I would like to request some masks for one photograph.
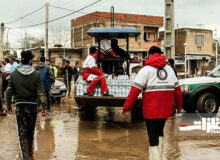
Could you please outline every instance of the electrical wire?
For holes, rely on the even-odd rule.
[[[25,18],[26,17],[27,17],[39,11],[43,8],[45,7],[45,3],[43,6],[38,9],[31,12],[19,18],[12,21],[10,21],[4,24],[9,24],[14,23]]]
[[[77,10],[67,14],[63,16],[61,16],[59,17],[48,21],[49,24],[49,22],[53,22],[66,17],[71,15],[75,13],[85,9],[92,6],[101,1],[103,0],[98,0],[88,5]],[[43,22],[39,23],[31,25],[19,27],[11,27],[11,29],[13,29],[18,28],[16,29],[21,28],[19,29],[23,28],[27,28],[41,25],[45,24],[48,22]]]
[[[86,15],[94,17],[97,17],[110,18],[110,16],[104,16],[96,14],[92,14],[81,11],[78,11],[78,13],[80,13],[85,14],[81,16],[83,16]],[[50,4],[51,7],[64,10],[69,11],[76,11],[74,10],[62,7],[51,5]],[[126,20],[124,18],[123,22],[134,23],[136,23],[136,21]],[[122,20],[118,19],[115,17],[115,21],[118,21],[116,20],[120,21]]]

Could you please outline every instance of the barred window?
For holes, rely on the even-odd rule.
[[[204,44],[204,35],[196,35],[195,38],[195,45],[198,46],[203,46]]]

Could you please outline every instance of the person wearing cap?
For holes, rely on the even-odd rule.
[[[22,65],[17,67],[17,68],[11,75],[6,93],[7,107],[8,113],[11,114],[12,110],[11,102],[12,96],[14,96],[16,109],[15,110],[17,130],[18,132],[20,148],[21,150],[22,160],[33,160],[33,143],[35,127],[37,115],[37,100],[39,96],[42,104],[42,116],[48,115],[46,110],[47,104],[45,93],[41,78],[40,72],[36,71],[34,67],[32,67],[32,62],[33,56],[31,51],[21,51],[21,59]]]
[[[98,67],[97,66],[95,57],[96,49],[95,47],[91,47],[90,49],[90,53],[87,57],[83,65],[83,69],[82,74],[83,80],[84,80],[90,83],[89,86],[84,94],[84,95],[93,96],[94,91],[96,87],[96,86],[100,84],[102,94],[104,95],[102,96],[113,96],[109,94],[109,90],[107,86],[106,79],[106,78],[108,75],[103,73],[103,71]]]
[[[142,92],[143,96],[143,100],[142,104],[143,114],[146,124],[147,132],[148,134],[150,147],[149,148],[149,160],[162,160],[163,156],[163,139],[164,135],[163,131],[165,124],[167,118],[173,116],[173,107],[175,101],[176,108],[178,108],[178,112],[180,112],[182,108],[182,94],[181,89],[176,76],[172,68],[168,65],[166,65],[166,60],[165,56],[161,55],[161,49],[155,46],[152,46],[149,51],[149,59],[145,60],[144,66],[139,72],[135,80],[125,103],[121,112],[121,116],[124,118],[126,112],[130,111],[134,105],[138,95]]]
[[[71,88],[72,84],[71,86],[72,77],[74,74],[73,68],[70,66],[70,61],[68,60],[65,61],[65,66],[62,71],[62,74],[61,75],[63,76],[64,82],[68,90],[68,96],[70,96],[71,90]]]

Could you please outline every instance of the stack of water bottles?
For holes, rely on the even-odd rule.
[[[109,89],[109,93],[113,95],[115,97],[127,97],[128,95],[134,80],[136,76],[136,74],[135,73],[130,76],[130,77],[127,75],[118,75],[117,77],[110,74],[106,80]],[[83,95],[88,87],[89,83],[83,80],[81,75],[77,81],[76,91],[76,95]],[[101,90],[100,86],[97,86],[94,92],[94,96],[102,96]]]

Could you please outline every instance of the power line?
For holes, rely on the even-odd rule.
[[[51,7],[64,10],[69,11],[73,11],[84,14],[83,16],[86,15],[94,17],[98,17],[109,18],[110,20],[110,15],[108,16],[104,16],[96,14],[92,14],[81,11],[77,11],[70,9],[57,6],[51,5],[50,4]],[[124,19],[123,22],[133,23],[137,23],[135,21],[127,20]],[[120,17],[118,20],[115,16],[115,21],[118,21],[116,20],[121,21],[123,20],[120,20]]]
[[[57,18],[47,21],[49,22],[53,22],[66,17],[71,15],[82,10],[87,8],[93,5],[94,5],[99,2],[103,0],[98,0],[88,5],[77,10],[63,16],[61,16]],[[20,27],[11,27],[11,29],[20,28],[21,29],[22,28],[26,28],[42,25],[46,23],[47,22],[42,22],[40,23],[39,23],[31,25]]]
[[[12,21],[10,21],[4,24],[9,24],[14,23],[25,18],[26,17],[31,15],[39,11],[46,6],[44,5],[38,9],[31,12],[19,18]]]

